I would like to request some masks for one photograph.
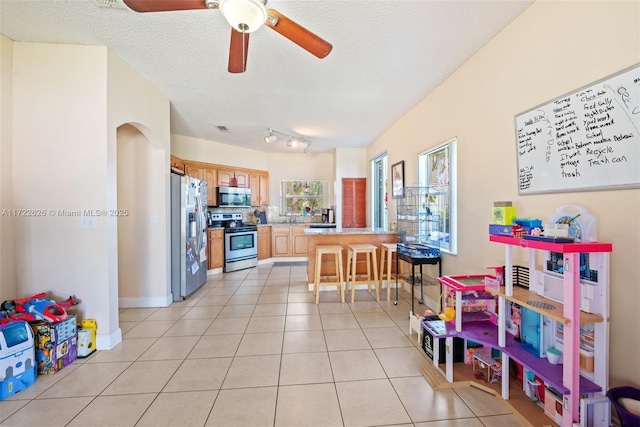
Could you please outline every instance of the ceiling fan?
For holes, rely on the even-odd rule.
[[[314,55],[319,58],[324,58],[332,51],[332,45],[275,10],[265,8],[266,0],[122,0],[128,7],[137,12],[156,12],[201,9],[219,9],[232,28],[231,35],[228,70],[231,73],[241,73],[246,71],[247,55],[249,34],[264,25],[274,30]]]

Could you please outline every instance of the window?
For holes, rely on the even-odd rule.
[[[387,170],[387,153],[385,152],[371,161],[372,169],[372,177],[373,177],[371,185],[372,202],[372,219],[373,227],[380,228],[386,228],[388,224],[388,193]]]
[[[437,209],[442,223],[439,228],[441,233],[438,237],[440,249],[445,252],[455,254],[457,250],[456,226],[457,222],[456,211],[456,139],[454,138],[442,144],[418,155],[418,165],[419,181],[426,186],[434,189],[434,196],[430,199],[433,209]]]
[[[281,192],[280,215],[310,215],[321,214],[320,210],[325,207],[329,207],[330,200],[329,197],[329,181],[304,181],[292,180],[290,181],[281,181]]]

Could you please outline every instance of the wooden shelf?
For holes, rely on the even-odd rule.
[[[520,287],[513,287],[513,296],[507,296],[505,287],[501,286],[500,288],[488,287],[485,289],[489,292],[497,296],[516,303],[527,308],[564,324],[568,324],[571,320],[564,317],[564,308],[563,304],[544,297]],[[598,323],[604,321],[603,317],[598,315],[580,311],[580,323]],[[548,304],[554,306],[553,310],[541,307],[537,304],[546,305]]]

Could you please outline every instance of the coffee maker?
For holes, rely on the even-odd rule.
[[[327,208],[323,208],[322,211],[322,222],[325,223],[332,223],[334,222],[334,218],[333,209]]]

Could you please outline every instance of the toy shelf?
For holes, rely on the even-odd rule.
[[[462,295],[462,299],[463,301],[472,300],[491,300],[496,299],[495,295],[482,292],[483,293],[478,293],[478,295],[477,296],[472,294],[464,294]]]
[[[495,276],[487,275],[459,275],[438,277],[438,281],[452,290],[461,292],[483,290],[485,289],[485,284],[484,279],[487,278],[495,280]]]
[[[555,243],[542,241],[530,240],[499,235],[490,235],[488,239],[492,242],[502,243],[527,249],[535,249],[568,254],[569,253],[587,253],[612,252],[612,244],[610,243],[593,242],[581,243]]]
[[[571,320],[563,316],[564,310],[564,305],[556,301],[548,299],[526,289],[518,287],[514,287],[512,296],[507,295],[506,288],[502,286],[498,288],[487,287],[487,291],[491,293],[497,297],[501,297],[505,299],[518,304],[564,324],[568,324]],[[598,323],[604,321],[603,317],[595,314],[587,313],[581,310],[580,315],[579,323]],[[545,308],[552,306],[554,308]]]
[[[500,350],[519,363],[525,368],[535,372],[543,381],[563,394],[570,394],[571,390],[563,385],[563,364],[554,365],[550,363],[545,359],[538,358],[522,348],[520,343],[516,341],[513,335],[507,334],[505,347],[498,346],[498,327],[493,323],[486,321],[477,321],[464,326],[464,331],[457,332],[454,325],[446,321],[446,333],[437,335],[427,322],[423,322],[423,326],[430,331],[435,338],[459,337],[465,339]],[[594,393],[602,391],[602,387],[583,376],[580,376],[579,393]]]
[[[577,424],[606,426],[610,425],[610,409],[603,393],[608,389],[609,303],[609,254],[612,250],[612,243],[592,242],[565,243],[517,238],[490,234],[489,241],[505,245],[505,286],[498,288],[487,287],[488,291],[499,297],[499,312],[504,315],[507,301],[513,302],[542,315],[563,326],[562,347],[563,364],[552,365],[521,348],[506,329],[506,316],[499,315],[496,336],[500,345],[504,343],[503,366],[508,362],[508,356],[519,361],[525,367],[536,374],[563,395],[562,400],[563,413],[561,423],[562,427],[570,427]],[[544,272],[543,280],[530,282],[530,290],[514,287],[512,271],[514,246],[529,250],[529,271],[536,271],[535,250],[558,254],[556,262],[561,264],[563,270],[559,280],[549,281],[551,276]],[[593,324],[594,336],[593,374],[588,378],[581,374],[581,324]],[[593,285],[582,285],[580,272],[582,257],[587,254],[598,259],[597,263],[602,267]],[[502,398],[509,399],[508,376],[504,376],[502,386]],[[495,325],[487,326],[481,331],[487,333],[490,327],[495,330]],[[558,297],[551,300],[542,295]],[[548,283],[556,288],[547,287]],[[596,314],[587,313],[593,310]],[[593,286],[593,289],[583,288]]]

